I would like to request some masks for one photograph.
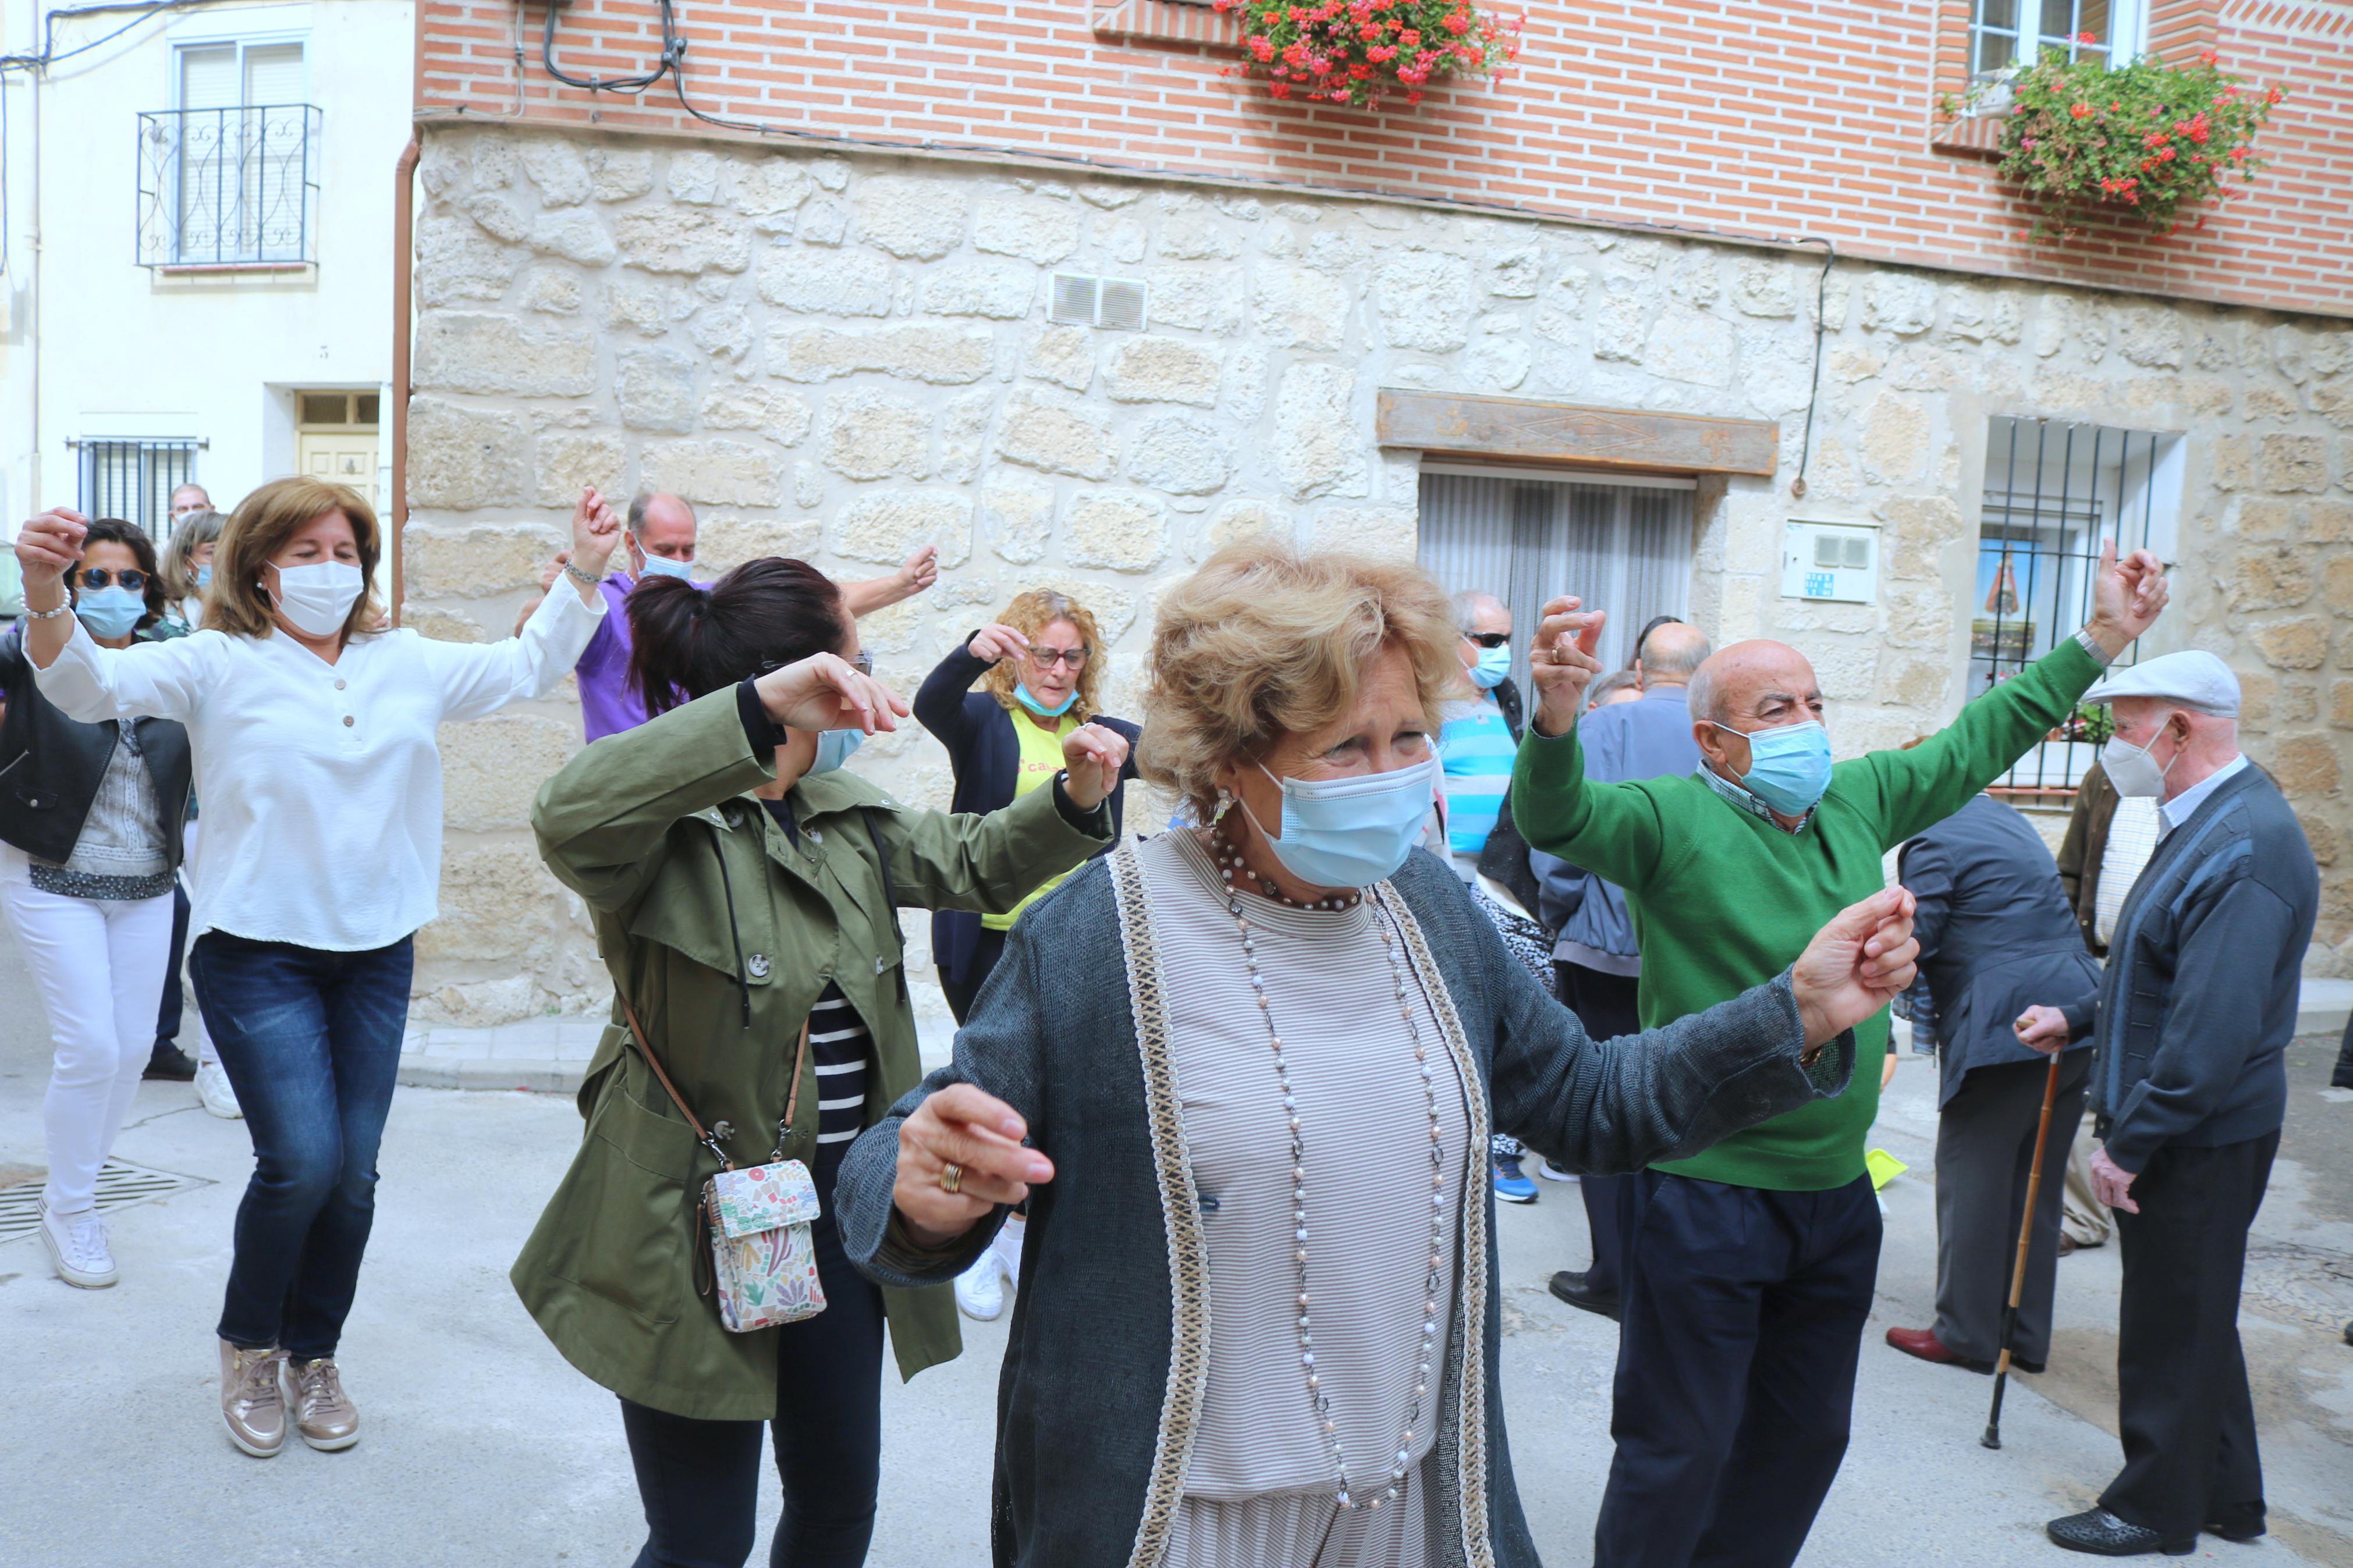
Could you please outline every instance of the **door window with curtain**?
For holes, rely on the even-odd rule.
[[[1510,608],[1514,627],[1513,679],[1528,694],[1527,646],[1536,628],[1541,605],[1553,597],[1575,593],[1588,609],[1606,609],[1609,615],[1598,651],[1606,671],[1630,662],[1635,634],[1654,616],[1686,614],[1693,555],[1692,487],[1688,481],[1627,482],[1606,479],[1556,479],[1430,466],[1423,469],[1419,486],[1419,561],[1451,594],[1474,589],[1494,595]]]
[[[303,44],[298,41],[210,43],[181,47],[177,57],[181,140],[178,165],[178,248],[181,260],[269,259],[302,254],[308,92]]]

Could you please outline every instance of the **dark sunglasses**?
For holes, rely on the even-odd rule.
[[[79,585],[95,590],[116,586],[135,592],[143,591],[149,580],[148,574],[142,571],[129,569],[118,572],[108,569],[83,568],[77,576]]]
[[[1492,649],[1506,646],[1510,641],[1511,634],[1507,632],[1490,632],[1476,634],[1465,634],[1467,640],[1482,648]]]

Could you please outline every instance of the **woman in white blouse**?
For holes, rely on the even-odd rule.
[[[186,725],[206,826],[194,868],[191,963],[205,1018],[251,1128],[258,1164],[240,1207],[219,1335],[222,1410],[233,1443],[258,1458],[276,1454],[287,1435],[282,1380],[293,1388],[296,1430],[314,1448],[348,1447],[359,1432],[333,1359],[372,1223],[376,1157],[405,1032],[415,931],[436,916],[443,807],[436,727],[548,691],[573,667],[605,610],[596,587],[620,529],[596,491],[585,491],[573,519],[569,593],[551,594],[516,638],[487,646],[430,641],[412,630],[375,631],[383,614],[369,591],[383,548],[373,510],[348,487],[297,477],[261,486],[237,509],[218,543],[204,630],[184,638],[106,650],[67,614],[61,575],[79,560],[86,520],[56,510],[26,522],[16,542],[27,609],[25,646],[42,695],[80,722],[157,716]]]

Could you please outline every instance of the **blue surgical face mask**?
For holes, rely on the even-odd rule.
[[[148,611],[142,595],[119,586],[80,592],[75,602],[75,613],[94,638],[117,638],[130,634]]]
[[[1739,782],[1769,807],[1784,816],[1800,816],[1816,805],[1831,783],[1832,761],[1826,728],[1819,721],[1742,732],[1751,749],[1751,766]],[[1715,723],[1721,731],[1732,727]]]
[[[1482,649],[1476,663],[1469,674],[1472,684],[1482,690],[1491,690],[1501,684],[1509,675],[1512,663],[1512,649],[1506,646]]]
[[[1282,793],[1282,837],[1271,837],[1244,805],[1241,809],[1284,868],[1305,883],[1321,888],[1363,888],[1392,875],[1406,862],[1431,811],[1437,773],[1434,759],[1386,773],[1325,780],[1286,778],[1269,773]]]
[[[1013,691],[1017,700],[1031,712],[1042,718],[1060,718],[1073,707],[1078,698],[1076,687],[1058,704],[1050,707],[1040,702],[1028,689],[1025,684],[1018,682]]]
[[[641,579],[647,576],[667,576],[685,580],[691,580],[693,569],[691,563],[678,561],[649,552],[644,555],[639,575]]]
[[[195,581],[199,590],[208,587],[212,579],[212,568],[210,564],[202,564],[195,567]]]
[[[849,729],[819,731],[814,761],[807,771],[811,774],[828,773],[842,767],[850,755],[862,744],[865,735],[861,730]]]

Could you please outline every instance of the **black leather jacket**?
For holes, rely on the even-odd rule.
[[[6,706],[0,721],[0,839],[47,862],[61,863],[70,857],[118,740],[118,721],[85,724],[68,718],[39,693],[23,644],[22,623],[0,638],[0,699]],[[136,719],[138,740],[163,811],[164,847],[174,869],[183,858],[183,830],[191,795],[192,758],[186,730],[176,721]]]

